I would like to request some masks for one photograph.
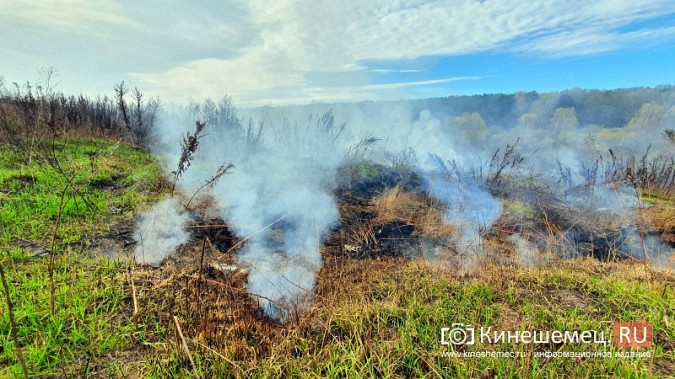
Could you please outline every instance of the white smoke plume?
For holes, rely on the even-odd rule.
[[[161,263],[165,258],[174,253],[177,248],[188,241],[189,237],[189,233],[185,228],[190,219],[188,214],[179,212],[181,209],[180,202],[177,198],[167,197],[156,204],[146,212],[141,215],[134,237],[137,243],[135,250],[135,257],[137,261],[157,265]]]
[[[444,216],[444,221],[449,224],[456,225],[458,230],[456,249],[460,252],[477,252],[481,249],[480,238],[480,231],[489,230],[495,221],[501,216],[503,209],[500,201],[496,199],[474,182],[455,181],[430,176],[427,180],[429,192],[436,198],[446,204],[448,210]]]
[[[232,158],[236,168],[215,187],[213,193],[221,206],[223,218],[233,225],[235,233],[241,238],[249,238],[244,249],[237,253],[241,263],[249,268],[248,287],[250,292],[261,296],[262,307],[273,317],[283,319],[289,316],[311,293],[316,275],[321,267],[320,247],[323,239],[340,218],[333,194],[335,187],[335,172],[341,160],[341,152],[335,140],[340,137],[333,133],[332,116],[309,122],[309,125],[289,124],[271,126],[269,138],[264,139],[258,149],[249,154]]]
[[[637,193],[630,183],[616,181],[605,169],[611,169],[614,156],[618,158],[619,166],[634,158],[638,164],[645,151],[648,164],[650,159],[661,156],[666,163],[672,159],[674,148],[663,139],[665,128],[671,128],[675,107],[665,95],[662,104],[646,103],[642,105],[634,98],[635,94],[626,92],[613,98],[619,105],[603,105],[600,111],[588,112],[583,99],[575,107],[591,122],[581,123],[576,113],[573,99],[607,94],[596,92],[585,93],[574,90],[567,93],[496,95],[406,101],[329,104],[316,104],[262,109],[268,117],[314,113],[332,109],[337,118],[346,123],[355,131],[368,132],[382,141],[376,150],[371,151],[369,158],[381,163],[391,163],[390,157],[397,152],[413,152],[414,158],[407,161],[426,181],[428,191],[447,205],[446,221],[455,224],[459,229],[458,247],[465,246],[470,251],[480,251],[480,231],[489,229],[502,213],[501,201],[492,195],[496,188],[486,188],[491,158],[496,151],[516,142],[518,154],[524,157],[526,164],[517,175],[522,182],[547,192],[570,207],[589,212],[621,224],[626,231],[636,229]],[[655,262],[669,259],[674,251],[665,243],[642,243],[641,239],[625,238],[623,248],[631,255],[643,258],[642,250],[651,250],[659,259],[650,258]],[[635,107],[633,118],[625,118],[620,123],[617,117],[626,106]],[[260,115],[261,109],[251,109],[246,111],[250,115]],[[590,190],[590,194],[578,195],[578,189]],[[452,166],[452,175],[447,176],[447,166]],[[466,107],[461,111],[449,104]],[[539,201],[530,197],[523,200],[533,202]],[[573,242],[565,251],[576,248]],[[511,195],[505,191],[500,197]],[[439,161],[444,167],[439,171]]]
[[[336,124],[331,113],[325,113],[321,116],[306,117],[301,121],[279,119],[258,123],[246,123],[237,117],[230,101],[226,99],[217,104],[210,102],[200,106],[193,106],[190,112],[167,117],[161,124],[168,131],[155,149],[170,167],[174,167],[179,153],[176,142],[191,118],[206,122],[205,136],[201,139],[192,166],[186,171],[177,187],[191,194],[213,175],[219,165],[230,163],[234,165],[210,190],[210,194],[217,203],[218,211],[239,238],[247,241],[236,254],[239,264],[249,271],[247,288],[260,302],[262,308],[272,317],[282,320],[292,316],[311,300],[311,292],[322,264],[319,250],[326,235],[339,220],[339,213],[333,193],[336,187],[336,171],[345,156],[343,139],[344,125]]]

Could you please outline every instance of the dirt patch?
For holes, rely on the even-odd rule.
[[[22,240],[17,243],[18,247],[26,251],[28,251],[30,255],[38,257],[43,257],[49,255],[49,249],[43,243],[32,241],[26,240]]]
[[[589,313],[593,313],[597,312],[597,308],[595,306],[595,300],[585,294],[573,290],[557,288],[546,289],[543,295],[547,300],[563,309],[568,309],[574,307],[584,310]]]
[[[113,259],[126,259],[133,255],[133,249],[135,248],[136,242],[133,237],[135,229],[135,224],[134,220],[125,220],[115,224],[110,227],[108,232],[102,237],[88,243],[86,247],[86,252],[92,255],[106,257]]]
[[[104,190],[112,188],[117,187],[118,181],[125,177],[121,175],[114,175],[112,176],[98,176],[93,178],[89,183],[89,187],[100,190]]]
[[[112,259],[126,259],[133,255],[133,252],[130,245],[126,245],[122,242],[116,239],[110,238],[103,238],[98,240],[95,244],[90,247],[88,251],[91,255],[105,257]]]
[[[35,177],[27,175],[17,175],[9,178],[8,180],[11,181],[24,185],[34,185],[38,183],[38,181]]]

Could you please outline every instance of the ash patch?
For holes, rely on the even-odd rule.
[[[380,164],[369,162],[363,162],[361,163],[342,167],[339,171],[339,176],[342,180],[337,192],[340,197],[351,195],[369,200],[374,198],[382,194],[389,189],[399,186],[404,190],[409,191],[420,191],[423,186],[421,177],[413,171],[406,169],[390,167]]]

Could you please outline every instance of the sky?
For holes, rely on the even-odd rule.
[[[381,1],[348,0],[334,1],[304,0],[204,0],[178,1],[0,0],[0,73],[7,87],[14,82],[38,81],[40,68],[55,68],[57,89],[69,94],[110,95],[114,85],[124,80],[126,84],[165,102],[182,103],[230,95],[238,106],[297,104],[341,101],[386,100],[525,91],[547,92],[575,88],[613,88],[675,84],[675,0],[527,0],[441,0]]]

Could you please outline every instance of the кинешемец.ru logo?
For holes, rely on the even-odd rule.
[[[633,347],[647,347],[651,346],[652,336],[652,327],[651,323],[642,321],[634,321],[632,322],[614,322],[613,335],[613,345],[616,347],[628,348]]]
[[[605,332],[601,330],[546,331],[518,330],[503,331],[495,330],[491,327],[482,327],[478,328],[460,323],[453,323],[451,327],[445,327],[440,329],[441,345],[473,345],[477,343],[484,344],[514,343],[519,344],[599,344],[605,346],[611,341],[605,337]],[[651,346],[652,334],[652,328],[651,323],[642,321],[635,321],[631,322],[613,322],[613,336],[612,340],[614,346],[622,348],[645,347]]]

